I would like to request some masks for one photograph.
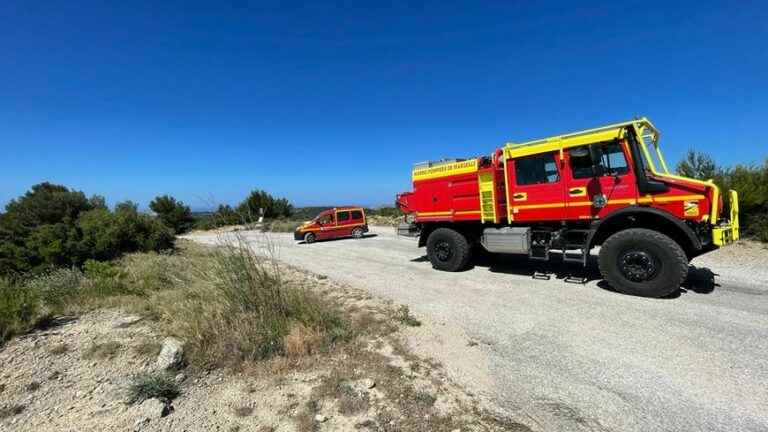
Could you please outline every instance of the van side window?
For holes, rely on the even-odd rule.
[[[529,185],[545,183],[556,183],[560,179],[555,158],[553,153],[545,153],[516,159],[514,163],[515,167],[515,176],[517,185]]]
[[[350,218],[350,212],[346,211],[342,212],[339,212],[337,213],[338,217],[338,222],[344,222],[349,220]]]
[[[602,149],[602,155],[601,164],[603,167],[603,176],[623,175],[629,172],[628,165],[621,146],[618,142],[609,142],[601,145]],[[570,162],[573,178],[578,179],[589,178],[593,176],[592,167],[592,161],[587,146],[574,148],[570,150]]]
[[[362,212],[358,210],[355,210],[351,212],[351,216],[353,220],[360,220],[363,218],[362,213]]]

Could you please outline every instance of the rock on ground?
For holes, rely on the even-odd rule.
[[[157,358],[156,365],[158,369],[163,370],[179,369],[183,364],[183,344],[177,339],[168,336],[163,342],[161,351]]]

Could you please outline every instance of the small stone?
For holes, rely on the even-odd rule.
[[[181,367],[183,362],[183,346],[181,342],[175,338],[169,337],[164,340],[162,346],[161,351],[157,358],[156,365],[158,369],[163,370],[177,369]]]
[[[374,380],[369,378],[365,379],[363,379],[361,383],[366,389],[370,389],[374,388],[376,384]]]
[[[327,419],[327,417],[325,415],[321,414],[316,414],[315,417],[314,416],[316,422],[321,423],[325,422]]]
[[[182,383],[186,378],[186,375],[183,373],[179,373],[174,377],[174,381],[178,384]]]

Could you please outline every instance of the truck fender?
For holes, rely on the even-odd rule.
[[[677,241],[690,257],[695,256],[702,248],[701,241],[694,231],[682,221],[669,213],[656,208],[632,205],[613,212],[605,218],[593,223],[587,241],[587,250],[602,243],[607,237],[621,229],[622,221],[633,217],[637,222],[636,226],[650,228],[668,235]]]

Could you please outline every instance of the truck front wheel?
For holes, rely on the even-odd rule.
[[[447,228],[436,228],[429,236],[427,240],[427,255],[434,268],[440,270],[454,272],[464,269],[468,264],[471,254],[471,247],[465,236],[454,230]]]
[[[599,266],[602,276],[613,288],[622,293],[646,297],[662,297],[677,291],[687,276],[688,268],[688,259],[679,244],[669,237],[657,231],[639,228],[633,228],[617,232],[609,237],[602,245],[599,255]]]

